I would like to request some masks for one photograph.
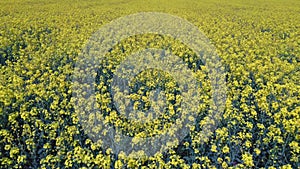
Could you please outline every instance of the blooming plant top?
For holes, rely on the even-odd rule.
[[[273,0],[244,2],[237,0],[220,2],[215,0],[167,1],[122,1],[118,0],[106,1],[52,1],[46,2],[39,0],[0,1],[0,168],[300,168],[300,142],[300,94],[300,64],[300,23],[299,16],[300,4],[297,0],[277,1]],[[182,18],[191,23],[209,39],[209,45],[203,45],[203,52],[196,52],[192,46],[176,37],[158,32],[138,34],[116,41],[104,56],[98,56],[97,44],[107,44],[109,42],[91,38],[95,33],[119,18],[125,17],[137,13],[150,11],[164,13]],[[100,130],[103,135],[112,133],[98,123],[93,123],[95,119],[115,129],[121,135],[113,135],[116,142],[126,136],[132,138],[130,145],[148,146],[142,142],[144,138],[151,138],[164,133],[174,139],[160,145],[167,148],[151,155],[135,146],[124,150],[119,150],[107,143],[111,140],[96,139]],[[82,58],[87,52],[91,56],[103,59],[94,61],[100,64],[86,65],[85,69],[76,69]],[[214,91],[223,91],[212,79],[226,79],[226,100],[214,96]],[[214,59],[206,61],[198,58],[207,56],[207,46],[213,46],[220,62],[212,65]],[[77,70],[76,79],[83,79],[89,75],[96,77],[93,82],[94,86],[74,82],[74,74]],[[94,102],[89,102],[85,99],[77,99],[76,94],[91,96],[90,89],[94,91],[93,96]],[[105,37],[112,37],[123,29],[117,28],[105,33]],[[182,137],[175,137],[176,129],[187,127]],[[167,67],[154,66],[154,59],[173,66]],[[129,78],[128,88],[118,84],[123,77]],[[135,71],[129,66],[134,66],[138,70],[147,62],[151,63],[144,71]],[[196,108],[191,116],[190,111],[183,106],[194,103]],[[219,106],[223,106],[221,117],[212,116]],[[190,88],[196,89],[196,95],[183,87],[186,82]],[[179,33],[186,27],[178,25],[175,30]],[[198,98],[197,102],[185,102],[194,96]],[[194,31],[184,31],[185,35],[193,36]],[[193,80],[180,82],[188,75]],[[221,77],[215,70],[225,72]],[[138,25],[146,22],[138,22],[128,26]],[[171,20],[167,25],[177,25]],[[180,74],[175,71],[180,69],[184,71]],[[223,105],[215,104],[220,101],[224,101]],[[77,105],[87,105],[78,109]],[[97,71],[90,75],[92,69]],[[198,43],[204,42],[201,38]]]

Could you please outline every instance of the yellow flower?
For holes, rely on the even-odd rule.
[[[47,143],[43,145],[43,148],[46,149],[51,148],[51,145],[48,143]]]
[[[5,145],[4,149],[7,151],[12,147],[9,145]]]
[[[228,164],[225,162],[222,163],[222,168],[228,168]]]
[[[19,148],[15,147],[13,147],[10,151],[10,157],[12,158],[17,154],[19,153]]]
[[[227,145],[223,147],[222,150],[223,153],[229,153],[230,151],[230,149]]]
[[[281,169],[293,169],[291,165],[289,164],[285,165],[284,165],[279,168]]]
[[[259,123],[257,123],[257,127],[260,129],[264,129],[265,128],[263,124]]]
[[[25,161],[26,157],[25,155],[21,155],[23,156],[18,156],[17,160],[19,164],[20,163],[23,163]]]
[[[121,160],[117,160],[115,163],[114,167],[117,169],[121,169],[123,165],[122,161]]]
[[[251,143],[251,142],[247,140],[245,143],[245,146],[248,148],[250,148],[252,144]]]
[[[193,163],[192,165],[192,169],[200,169],[201,167],[201,165],[196,163]]]
[[[300,151],[299,143],[295,141],[292,141],[289,145],[293,150],[294,151],[297,153],[299,153]]]
[[[220,158],[217,158],[218,163],[221,164],[223,161],[223,159],[219,157]]]
[[[248,153],[246,153],[242,155],[242,160],[243,160],[245,165],[249,167],[253,167],[254,165],[252,157],[252,155]]]
[[[254,150],[257,156],[258,155],[261,153],[260,149],[256,148]]]
[[[217,152],[217,146],[216,145],[212,145],[211,150],[213,152]]]

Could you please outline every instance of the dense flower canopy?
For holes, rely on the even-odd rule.
[[[122,1],[118,0],[106,1],[71,1],[14,0],[0,2],[0,147],[0,168],[255,168],[300,168],[300,83],[300,22],[299,18],[300,4],[297,0],[279,1],[274,0],[243,2],[239,0],[227,1],[192,0],[188,1],[180,0]],[[190,47],[167,36],[148,34],[132,36],[118,43],[106,56],[107,60],[99,69],[95,95],[99,107],[104,115],[102,120],[121,129],[131,137],[144,137],[159,134],[162,128],[167,128],[176,121],[182,99],[176,79],[167,73],[154,69],[140,73],[132,80],[130,97],[136,110],[147,110],[153,100],[149,99],[152,88],[159,88],[165,91],[165,95],[159,100],[168,107],[163,111],[157,109],[158,119],[146,121],[150,118],[142,114],[139,118],[146,123],[131,122],[119,113],[111,104],[109,81],[116,65],[130,54],[144,48],[153,48],[166,49],[181,58],[193,72],[195,77],[201,86],[197,118],[186,117],[196,121],[189,134],[174,147],[151,157],[143,157],[143,152],[138,152],[142,158],[132,158],[121,152],[117,154],[109,148],[103,148],[101,141],[96,143],[84,130],[74,106],[78,100],[72,99],[72,77],[76,62],[90,36],[104,25],[117,18],[131,14],[146,11],[154,11],[168,13],[185,19],[199,28],[210,40],[222,61],[226,75],[227,96],[225,108],[221,119],[214,132],[204,142],[200,133],[203,129],[205,116],[210,113],[211,88],[206,66],[198,60]],[[91,115],[88,119],[101,118]],[[93,130],[98,130],[96,125]]]

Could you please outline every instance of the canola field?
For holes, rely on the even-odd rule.
[[[0,168],[104,168],[154,168],[256,168],[285,169],[300,168],[300,0],[261,0],[253,1],[231,0],[144,0],[89,0],[85,1],[57,0],[1,0],[0,5],[0,123]],[[195,26],[209,41],[209,45],[214,47],[215,53],[219,57],[218,64],[211,64],[216,58],[209,59],[205,62],[197,57],[197,52],[193,51],[192,47],[170,36],[152,33],[138,34],[118,41],[95,66],[87,62],[85,67],[78,67],[83,61],[85,54],[89,53],[99,59],[99,49],[93,43],[104,44],[108,42],[92,37],[99,30],[116,19],[142,12],[158,12],[182,18]],[[158,68],[149,68],[136,74],[131,80],[127,90],[112,86],[119,65],[125,62],[127,57],[142,49],[162,49],[179,57],[180,63],[184,63],[189,70],[173,75]],[[149,156],[143,151],[128,153],[104,144],[112,140],[94,139],[111,134],[99,124],[105,123],[132,140],[136,146],[127,147],[130,151],[143,146],[151,150],[155,149],[156,142],[144,144],[140,140],[165,134],[170,141],[166,143],[166,149]],[[189,73],[196,81],[199,102],[194,102],[194,95],[180,87],[179,80]],[[132,111],[144,112],[153,108],[157,116],[140,113],[136,118],[130,111],[126,112],[128,107],[115,105],[116,100],[121,101],[125,94],[132,103]],[[224,89],[222,104],[211,105],[214,89]],[[174,139],[173,123],[178,128],[190,128],[182,139]],[[96,78],[91,85],[77,82],[94,73]],[[188,35],[192,33],[177,25],[173,30]],[[153,101],[153,91],[164,90],[164,96],[158,96]],[[222,76],[208,69],[208,65],[223,71]],[[224,83],[213,86],[213,78],[224,79]],[[132,74],[132,70],[125,66],[122,75]],[[103,36],[109,38],[118,33],[104,32]],[[218,107],[222,107],[221,115],[213,114]],[[137,59],[133,61],[137,68],[143,60]],[[138,25],[147,21],[137,20],[131,25]],[[185,126],[185,118],[194,123]],[[171,21],[163,24],[174,26],[175,22]],[[177,71],[181,67],[175,65],[171,70]],[[89,88],[93,88],[93,93],[85,92]],[[113,30],[121,31],[126,29],[121,27]],[[194,112],[196,116],[189,116],[190,111]],[[88,99],[95,99],[95,104]],[[203,57],[210,55],[204,52]],[[185,97],[188,103],[183,103]],[[153,64],[149,58],[149,65]]]

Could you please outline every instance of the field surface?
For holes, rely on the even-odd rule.
[[[143,0],[88,0],[84,1],[74,0],[0,0],[0,168],[165,168],[264,168],[277,169],[300,168],[300,0],[259,0],[255,1],[233,0]],[[157,12],[180,18],[194,25],[208,41],[218,58],[218,64],[213,64],[216,58],[209,58],[205,65],[192,47],[170,36],[152,32],[130,36],[115,43],[102,60],[98,62],[100,55],[97,45],[104,45],[118,33],[130,29],[132,25],[140,25],[140,30],[147,23],[156,22],[154,14],[152,20],[136,20],[127,27],[116,27],[102,34],[108,41],[98,39],[94,33],[121,17],[131,16],[138,13],[142,16],[147,15],[140,12]],[[147,48],[167,51],[177,56],[189,71],[182,72],[174,71],[181,67],[174,64],[170,72],[165,72],[158,68],[148,68],[132,77],[129,86],[130,92],[112,86],[115,73],[120,69],[124,77],[132,72],[128,65],[121,70],[118,65],[131,63],[127,58],[132,54]],[[156,149],[139,142],[139,138],[154,138],[164,133],[171,138],[175,131],[167,131],[176,123],[176,128],[189,127],[189,132],[181,139],[175,139],[165,144],[168,148],[148,157],[147,152],[139,151],[129,154],[124,153],[142,145],[150,150]],[[131,138],[136,146],[128,146],[125,152],[117,152],[115,147],[104,146],[110,141],[98,137],[97,132],[105,138],[109,132],[103,128],[102,123],[113,126],[116,131]],[[187,105],[195,107],[182,108],[185,95],[187,100],[194,95],[180,87],[178,80],[184,79],[189,72],[196,81],[199,102],[188,101]],[[131,107],[114,105],[126,95],[132,106],[132,110],[141,112],[138,114],[121,111]],[[189,36],[193,33],[177,25],[172,31]],[[84,78],[90,75],[96,75],[92,85],[84,83]],[[152,104],[158,117],[141,113],[150,109]],[[165,95],[150,99],[157,89],[163,90]],[[87,53],[94,56],[95,61],[82,61]],[[177,20],[170,20],[159,24],[174,26]],[[218,99],[213,98],[214,90],[223,91]],[[224,79],[224,83],[212,85],[213,79]],[[222,71],[221,75],[209,69],[207,65]],[[135,59],[134,66],[139,67],[143,60]],[[211,53],[199,52],[202,57],[209,57]],[[183,125],[186,119],[192,121],[192,125]],[[219,99],[221,104],[212,105],[211,102]],[[88,93],[89,88],[93,88],[94,95]],[[216,109],[221,110],[220,114],[214,114]],[[77,65],[87,63],[84,68]],[[156,65],[149,59],[149,65]],[[188,116],[191,111],[196,116]],[[96,102],[89,102],[93,97]],[[88,63],[98,63],[96,66]],[[161,105],[167,106],[161,110]]]

